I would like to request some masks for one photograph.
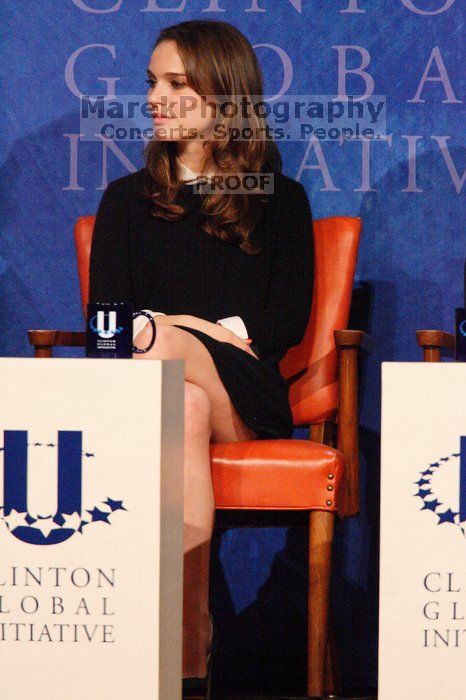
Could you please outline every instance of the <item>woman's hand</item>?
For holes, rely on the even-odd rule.
[[[253,339],[249,339],[244,340],[231,331],[228,332],[231,334],[231,339],[227,341],[252,355],[257,359],[259,359],[249,346]]]
[[[175,325],[182,325],[202,331],[211,337],[222,342],[228,342],[236,346],[252,355],[257,359],[259,359],[249,346],[253,339],[245,340],[236,335],[234,332],[218,324],[187,314],[180,314],[176,315],[156,316],[156,324]]]

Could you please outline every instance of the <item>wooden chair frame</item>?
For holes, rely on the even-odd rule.
[[[445,354],[450,355],[455,347],[455,336],[450,333],[437,330],[418,330],[416,333],[417,344],[423,349],[423,360],[426,362],[440,362],[442,358],[442,352]]]

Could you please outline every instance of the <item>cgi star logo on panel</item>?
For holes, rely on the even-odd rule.
[[[431,511],[437,518],[436,525],[451,524],[459,527],[466,538],[466,436],[461,436],[460,441],[460,451],[444,456],[429,464],[427,468],[420,472],[420,479],[416,481],[417,491],[414,496],[421,499],[423,505],[420,510]]]
[[[120,516],[119,511],[127,511],[122,500],[114,500],[108,496],[90,508],[82,508],[82,459],[96,460],[96,454],[82,449],[83,431],[58,430],[58,444],[51,442],[38,442],[28,443],[28,432],[24,430],[4,430],[4,445],[0,449],[4,458],[4,502],[0,509],[0,519],[4,521],[10,533],[20,540],[29,544],[40,545],[58,544],[68,539],[76,533],[84,534],[90,524],[100,522],[111,525],[115,518]],[[28,510],[28,478],[30,466],[28,468],[28,451],[36,455],[39,450],[48,450],[47,459],[58,459],[57,484],[57,507],[54,513],[44,513],[31,515]]]

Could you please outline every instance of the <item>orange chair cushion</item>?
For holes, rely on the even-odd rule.
[[[343,493],[344,461],[343,455],[335,449],[322,444],[300,439],[269,439],[264,440],[217,443],[210,443],[210,452],[215,503],[217,509],[294,510],[316,510],[341,511]]]

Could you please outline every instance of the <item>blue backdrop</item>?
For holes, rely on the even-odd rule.
[[[2,187],[0,267],[0,353],[4,356],[29,356],[28,328],[83,329],[72,229],[77,216],[95,212],[107,182],[142,167],[142,145],[134,141],[110,146],[79,140],[79,94],[104,94],[114,87],[117,95],[146,93],[145,71],[159,28],[188,19],[215,18],[234,23],[253,43],[263,69],[266,94],[273,95],[285,88],[290,95],[335,95],[343,84],[348,94],[361,95],[365,90],[387,97],[387,140],[372,144],[365,152],[360,143],[290,142],[280,145],[286,174],[304,183],[316,218],[337,214],[362,216],[364,227],[357,274],[358,295],[354,321],[376,336],[376,350],[362,369],[362,511],[359,518],[348,521],[337,533],[333,599],[343,676],[346,686],[376,686],[380,366],[383,360],[418,360],[414,333],[417,328],[453,329],[454,307],[462,303],[462,264],[466,247],[459,205],[464,176],[464,154],[460,130],[463,94],[460,82],[460,2],[453,0],[200,0],[51,0],[45,3],[4,1],[1,8],[4,115],[2,122]],[[298,691],[304,680],[306,544],[300,531],[279,529],[244,531],[235,528],[215,538],[212,602],[222,633],[218,684],[245,686],[255,674],[260,685],[286,684],[286,666],[294,667],[293,682]]]

